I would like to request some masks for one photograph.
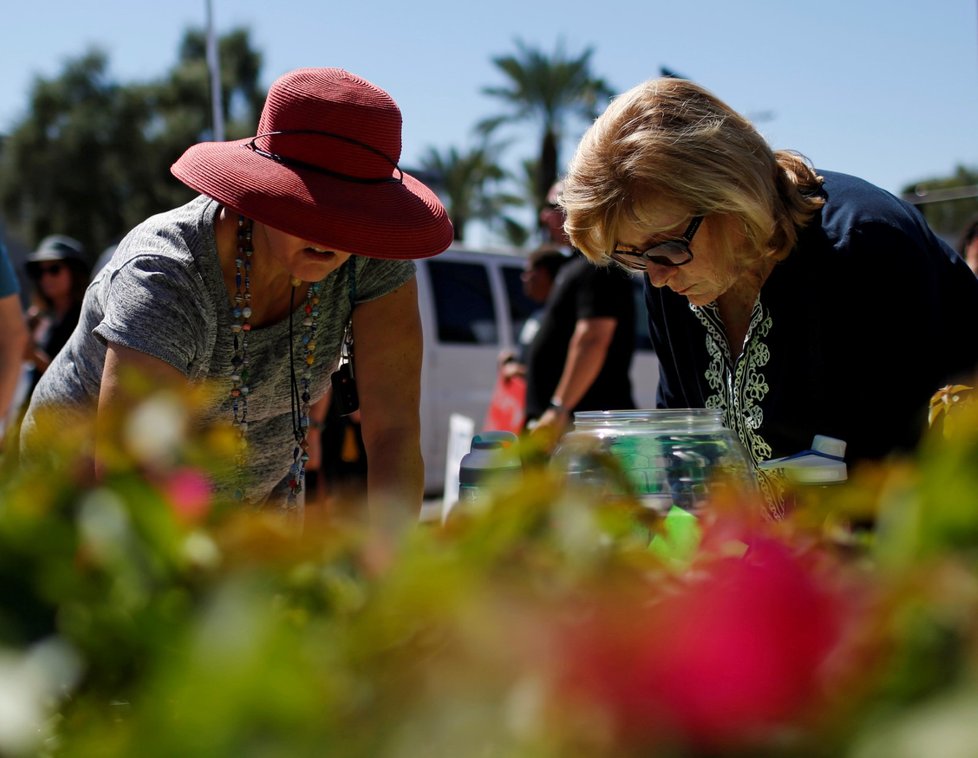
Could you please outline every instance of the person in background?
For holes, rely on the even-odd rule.
[[[0,449],[11,417],[12,406],[22,372],[24,354],[29,344],[29,334],[23,314],[23,309],[19,294],[20,290],[19,284],[5,246],[0,241],[0,323],[3,327],[0,331]]]
[[[958,247],[958,251],[960,255],[966,262],[973,272],[978,274],[978,215],[968,223],[961,236]]]
[[[571,422],[575,411],[612,410],[634,408],[630,372],[635,340],[633,284],[630,275],[617,269],[595,266],[575,250],[570,259],[560,270],[548,297],[538,331],[529,346],[526,356],[526,426],[547,447],[552,447]],[[550,190],[548,207],[543,210],[541,217],[556,244],[569,247],[558,202],[562,184],[558,183]]]
[[[518,336],[518,352],[506,351],[500,355],[500,367],[504,377],[526,376],[526,356],[530,345],[539,328],[545,304],[551,292],[559,270],[570,260],[569,256],[556,246],[544,244],[530,252],[527,257],[521,277],[524,293],[528,299],[540,306],[525,321]]]
[[[89,264],[82,243],[65,235],[52,235],[43,239],[36,250],[27,256],[25,266],[27,274],[33,285],[32,305],[28,308],[27,317],[31,332],[32,340],[25,357],[32,365],[29,386],[31,392],[51,362],[67,341],[78,322],[86,288],[89,282]]]
[[[750,122],[706,90],[686,80],[665,78],[646,81],[616,98],[584,135],[570,164],[562,197],[570,239],[595,263],[612,263],[645,274],[650,333],[662,367],[657,404],[663,408],[706,407],[722,410],[726,425],[735,431],[756,464],[809,449],[816,433],[845,441],[849,464],[913,448],[926,427],[928,399],[954,378],[972,376],[978,363],[978,341],[968,327],[978,322],[978,280],[961,258],[930,230],[917,209],[870,183],[841,173],[816,170],[799,153],[771,149]],[[760,481],[773,517],[783,514],[784,482],[776,472]]]
[[[417,521],[423,499],[423,467],[420,448],[421,330],[413,259],[436,255],[451,244],[454,229],[442,204],[430,189],[400,168],[402,113],[387,91],[340,68],[302,68],[284,74],[271,85],[254,138],[193,145],[172,166],[173,175],[200,195],[185,205],[146,220],[125,236],[91,285],[77,330],[38,382],[20,434],[23,463],[44,464],[45,430],[98,415],[91,445],[98,475],[106,460],[105,451],[123,444],[123,425],[116,420],[142,399],[124,381],[133,372],[151,376],[155,387],[184,393],[189,385],[207,384],[214,399],[195,419],[195,427],[229,424],[239,437],[239,453],[214,483],[223,500],[300,515],[305,502],[304,481],[311,408],[324,394],[337,367],[348,324],[352,326],[355,372],[364,441],[371,459],[384,462],[369,469],[368,496],[372,524],[386,532]]]

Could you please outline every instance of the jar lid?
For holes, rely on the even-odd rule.
[[[591,428],[601,426],[660,426],[699,427],[704,426],[713,427],[722,426],[722,411],[709,408],[671,408],[667,409],[644,409],[581,411],[574,413],[574,424],[576,428],[584,427]]]

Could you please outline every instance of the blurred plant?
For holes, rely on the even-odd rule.
[[[946,436],[952,436],[955,432],[953,425],[957,417],[953,412],[956,408],[957,404],[965,402],[974,402],[971,394],[974,388],[968,385],[955,384],[945,386],[933,395],[929,404],[928,423],[930,427],[935,427],[940,422]]]
[[[174,396],[153,396],[129,421],[143,431],[128,438],[103,481],[86,479],[68,433],[51,439],[52,459],[46,469],[17,471],[0,486],[0,755],[199,755],[256,754],[366,756],[443,755],[565,756],[852,756],[899,755],[899,746],[928,744],[936,756],[972,737],[978,643],[978,410],[972,403],[953,403],[954,424],[929,434],[915,458],[855,470],[846,488],[821,490],[780,523],[764,520],[758,502],[730,491],[693,519],[675,510],[664,518],[640,506],[624,489],[610,498],[574,485],[545,464],[529,466],[520,481],[499,481],[479,507],[455,511],[445,524],[422,524],[391,541],[362,526],[309,520],[302,534],[271,512],[240,512],[211,496],[206,484],[229,454],[223,430],[192,432]],[[874,513],[877,529],[857,540],[844,529],[852,514]]]

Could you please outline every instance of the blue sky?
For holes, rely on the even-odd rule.
[[[860,175],[895,193],[913,181],[951,173],[958,163],[978,169],[978,1],[974,0],[738,0],[599,0],[452,2],[445,0],[361,0],[343,3],[307,0],[212,0],[218,33],[246,25],[264,58],[263,83],[300,66],[342,66],[387,89],[400,104],[405,120],[403,162],[410,167],[428,146],[465,148],[473,143],[472,125],[499,108],[480,88],[503,82],[490,58],[513,51],[516,38],[551,52],[560,40],[571,54],[593,47],[593,69],[618,92],[657,74],[663,65],[703,84],[742,113],[768,115],[757,122],[774,147],[798,149],[818,166]],[[108,52],[112,77],[123,82],[147,80],[162,75],[175,61],[178,42],[187,26],[205,24],[205,0],[103,0],[93,3],[48,0],[6,3],[0,61],[5,83],[0,90],[0,132],[22,115],[33,78],[57,75],[65,61],[96,45]],[[517,139],[509,154],[514,163],[534,151],[529,127],[507,133]],[[571,124],[565,160],[584,125]]]

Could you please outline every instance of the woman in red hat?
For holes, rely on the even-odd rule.
[[[364,441],[369,461],[368,494],[372,515],[407,515],[406,507],[420,507],[423,487],[419,413],[422,340],[413,259],[435,255],[447,248],[454,233],[444,208],[432,191],[399,168],[402,115],[389,94],[354,74],[336,68],[309,68],[285,73],[270,89],[255,138],[191,146],[172,167],[173,175],[201,194],[186,205],[150,218],[129,233],[91,285],[78,329],[37,386],[20,438],[26,461],[43,449],[48,413],[58,426],[96,407],[99,427],[96,461],[105,461],[101,433],[118,409],[134,403],[123,380],[135,368],[159,385],[177,388],[206,381],[216,390],[199,423],[233,423],[241,444],[233,469],[217,483],[220,493],[250,504],[281,506],[300,513],[310,427],[309,407],[323,396],[335,375],[334,400],[355,405],[358,391]]]

